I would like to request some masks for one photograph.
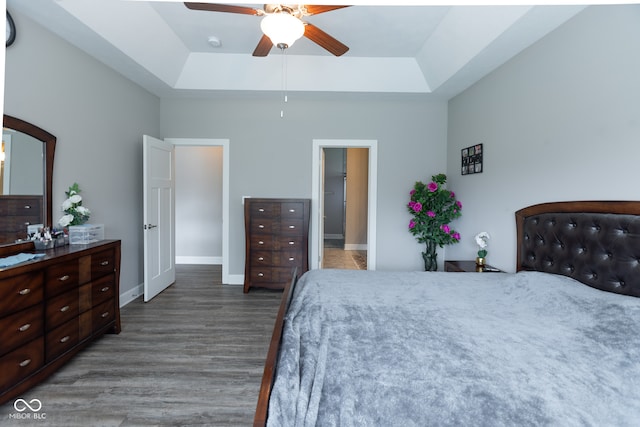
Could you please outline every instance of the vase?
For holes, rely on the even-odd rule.
[[[477,257],[476,260],[476,265],[479,266],[484,266],[486,262],[485,258],[483,257]]]
[[[425,252],[422,252],[422,256],[424,261],[425,271],[437,271],[437,251],[436,253],[437,246],[435,242],[429,240],[425,242],[426,244],[426,248]]]

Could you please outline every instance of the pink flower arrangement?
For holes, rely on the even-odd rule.
[[[461,216],[462,203],[456,199],[455,193],[445,188],[446,180],[446,174],[439,174],[432,177],[432,181],[425,184],[417,181],[410,193],[410,200],[407,206],[408,210],[412,217],[409,223],[409,230],[421,244],[431,242],[441,247],[445,245],[460,242],[461,235],[451,227],[451,221]]]

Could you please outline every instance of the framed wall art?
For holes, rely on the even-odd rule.
[[[464,175],[480,173],[483,171],[483,144],[476,144],[461,150],[461,174]]]

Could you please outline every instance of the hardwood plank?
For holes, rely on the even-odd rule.
[[[39,399],[43,404],[40,414],[45,413],[47,419],[11,419],[17,414],[12,401],[0,407],[0,425],[15,423],[21,426],[123,426],[170,425],[247,426],[252,424],[267,350],[282,293],[258,288],[244,295],[242,286],[222,286],[220,266],[177,265],[177,282],[145,305],[140,298],[121,309],[122,331],[119,335],[107,335],[80,353],[68,364],[47,380],[22,396],[24,400]]]

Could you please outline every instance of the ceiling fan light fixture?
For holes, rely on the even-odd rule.
[[[261,28],[264,34],[268,36],[274,46],[282,49],[290,47],[294,44],[294,42],[303,36],[305,31],[305,27],[302,21],[288,13],[284,12],[280,12],[278,13],[270,14],[263,18],[261,22]]]

